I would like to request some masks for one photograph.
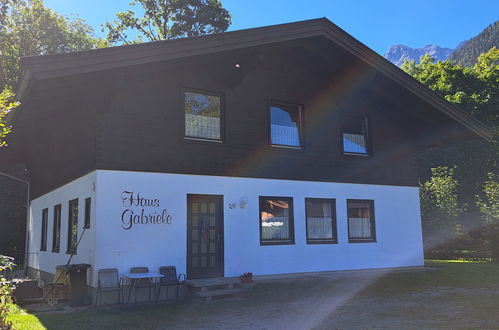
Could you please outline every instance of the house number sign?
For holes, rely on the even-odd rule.
[[[158,225],[165,224],[172,224],[172,216],[168,214],[167,210],[161,207],[160,199],[154,198],[145,198],[141,196],[140,192],[124,191],[121,194],[122,203],[125,208],[121,215],[122,228],[126,230],[130,229],[135,225],[141,225],[154,224]]]

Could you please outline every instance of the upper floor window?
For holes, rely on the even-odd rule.
[[[349,242],[375,242],[376,240],[375,226],[374,209],[374,200],[347,200],[348,216],[348,224]]]
[[[48,217],[48,209],[46,208],[42,210],[42,214],[41,231],[41,242],[40,251],[46,251],[47,245],[47,237]]]
[[[333,243],[337,243],[336,215],[335,200],[333,199],[305,198],[306,208],[306,224],[307,242],[308,244]]]
[[[368,149],[367,118],[363,115],[348,114],[343,116],[342,125],[343,152],[347,154],[368,155],[369,153]]]
[[[302,139],[302,110],[301,106],[297,105],[277,103],[270,103],[270,127],[271,145],[278,146],[295,147],[300,148],[303,146]]]
[[[185,131],[185,137],[188,138],[218,141],[222,141],[222,120],[221,116],[222,110],[222,99],[220,95],[203,92],[185,91],[184,96]]]
[[[78,236],[78,199],[74,199],[69,202],[68,226],[68,240],[67,253],[72,254],[76,254]]]
[[[261,245],[274,244],[294,244],[293,204],[292,198],[288,197],[260,197],[260,241]]]

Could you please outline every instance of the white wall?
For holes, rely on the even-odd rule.
[[[77,254],[73,256],[71,263],[85,263],[94,264],[95,222],[95,193],[94,188],[96,177],[96,173],[92,172],[38,198],[31,201],[31,214],[29,226],[29,266],[46,272],[54,274],[56,265],[62,265],[66,264],[70,256],[67,252],[69,201],[77,198],[79,199],[78,218],[78,240],[83,232],[85,209],[85,199],[91,197],[91,222],[90,229],[86,229],[77,250]],[[57,253],[52,252],[54,211],[54,206],[61,203],[60,251]],[[47,245],[46,251],[40,251],[41,237],[42,209],[48,208]],[[89,280],[92,280],[91,275],[89,275]]]
[[[423,252],[418,188],[392,186],[296,181],[133,172],[97,170],[97,184],[96,213],[96,246],[95,269],[117,267],[122,273],[134,266],[148,266],[153,272],[163,265],[175,265],[180,273],[186,272],[186,215],[187,194],[213,194],[224,195],[224,238],[225,276],[236,276],[246,272],[252,272],[257,275],[266,274],[390,267],[415,266],[423,264]],[[294,211],[295,245],[261,246],[259,238],[259,196],[293,196]],[[307,245],[305,230],[305,202],[304,198],[336,198],[337,213],[338,244]],[[124,209],[121,198],[122,191],[140,193],[143,198],[159,199],[160,209],[165,208],[173,216],[171,224],[154,224],[134,225],[129,231],[122,228],[121,215]],[[373,199],[375,203],[376,243],[348,243],[346,199]],[[229,209],[228,203],[238,204],[242,197],[248,197],[248,205],[244,208]]]

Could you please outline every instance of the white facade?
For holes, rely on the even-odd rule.
[[[123,273],[135,266],[147,266],[152,271],[157,271],[160,266],[175,265],[179,273],[186,273],[187,245],[187,194],[223,195],[224,261],[224,276],[237,276],[245,272],[251,272],[256,275],[305,272],[415,266],[423,265],[423,250],[418,188],[412,187],[245,178],[119,171],[97,170],[32,201],[32,216],[30,226],[30,266],[53,274],[55,265],[66,264],[69,255],[65,253],[67,244],[68,202],[79,197],[79,237],[83,229],[84,198],[92,197],[91,226],[85,232],[72,263],[91,263],[89,285],[96,286],[96,270],[103,268],[117,268]],[[284,196],[293,198],[295,245],[260,245],[259,208],[259,196]],[[336,200],[336,211],[338,244],[306,244],[305,198],[328,198]],[[361,199],[374,200],[376,235],[376,242],[366,243],[348,243],[347,199]],[[51,253],[53,216],[53,206],[62,203],[61,235],[61,253]],[[170,220],[157,223],[133,224],[130,229],[127,220],[131,214],[140,215],[144,208],[145,215],[160,216],[164,208]],[[131,192],[158,203],[137,207],[124,205],[122,198],[124,192]],[[47,252],[40,252],[41,226],[42,209],[49,208]]]

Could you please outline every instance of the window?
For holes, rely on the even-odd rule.
[[[202,92],[185,91],[184,96],[185,129],[185,137],[188,138],[219,141],[222,141],[221,116],[221,96],[219,95]]]
[[[86,198],[85,201],[85,210],[84,227],[82,227],[87,229],[90,228],[91,210],[91,198]]]
[[[76,254],[78,230],[78,199],[74,199],[69,202],[68,226],[68,242],[67,253],[72,254]]]
[[[292,198],[286,197],[260,197],[260,239],[261,245],[280,244],[294,244],[293,210],[293,205]]]
[[[270,128],[271,144],[275,146],[281,146],[302,148],[302,142],[302,110],[300,106],[287,104],[275,103],[271,103],[270,108]]]
[[[342,121],[343,147],[343,151],[345,154],[368,155],[369,151],[368,150],[367,125],[367,118],[362,115],[353,115],[349,114],[344,116]]]
[[[372,200],[347,200],[348,216],[348,222],[349,242],[375,242],[376,240],[375,232],[374,201]]]
[[[47,236],[48,216],[48,209],[46,208],[42,210],[42,214],[41,231],[41,242],[40,251],[46,251],[47,245]]]
[[[306,220],[307,244],[333,243],[337,243],[336,216],[335,199],[319,199],[305,198],[306,208]]]
[[[52,252],[59,252],[60,248],[60,237],[61,217],[61,204],[57,204],[59,205],[54,206],[53,227],[53,237],[52,248]]]

